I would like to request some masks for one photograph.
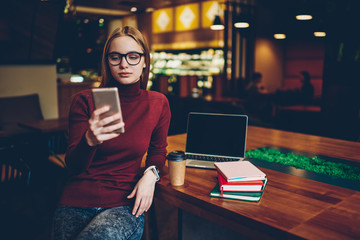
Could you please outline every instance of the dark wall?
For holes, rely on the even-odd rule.
[[[327,19],[327,33],[325,51],[323,86],[323,99],[322,108],[324,119],[324,124],[325,130],[330,137],[341,138],[352,140],[356,140],[360,135],[360,121],[359,117],[360,111],[360,34],[359,30],[351,26],[359,26],[360,22],[360,18],[359,14],[360,8],[360,2],[356,0],[345,0],[347,1],[332,0],[328,6]]]
[[[65,0],[53,0],[49,1],[31,0],[13,0],[9,1],[4,1],[0,9],[0,63],[12,63],[19,64],[55,62],[54,52],[54,48],[59,21],[63,14],[65,4]]]

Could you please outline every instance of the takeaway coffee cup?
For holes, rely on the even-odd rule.
[[[173,151],[168,154],[167,159],[168,159],[169,173],[170,181],[171,185],[176,186],[180,186],[184,184],[185,177],[186,163],[186,156],[184,152],[182,151]]]

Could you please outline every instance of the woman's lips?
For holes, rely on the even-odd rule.
[[[130,75],[130,73],[126,72],[122,73],[120,73],[119,76],[122,77],[129,77]]]

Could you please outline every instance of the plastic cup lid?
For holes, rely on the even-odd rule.
[[[173,161],[181,161],[186,160],[186,156],[184,151],[173,151],[171,152],[167,155],[167,159]]]

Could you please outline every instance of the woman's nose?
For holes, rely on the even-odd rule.
[[[119,66],[122,67],[126,67],[128,64],[126,58],[126,56],[121,56],[120,62]]]

